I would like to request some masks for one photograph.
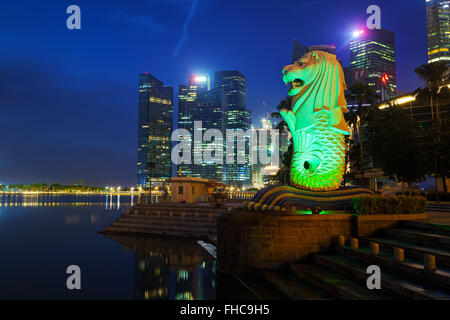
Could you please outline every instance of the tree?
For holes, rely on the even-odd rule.
[[[440,88],[444,82],[449,80],[449,66],[448,62],[444,61],[438,61],[436,62],[422,65],[416,68],[415,72],[418,76],[420,78],[425,81],[425,88],[421,89],[421,94],[430,98],[430,105],[432,117],[433,122],[435,118],[440,121],[438,96],[439,94]],[[435,101],[436,107],[436,111],[434,111],[433,100]]]
[[[373,109],[368,116],[367,120],[368,148],[376,164],[381,166],[385,174],[391,178],[399,181],[408,183],[409,191],[411,194],[411,187],[413,182],[421,181],[430,169],[431,160],[424,144],[419,138],[419,129],[414,120],[407,116],[401,108],[395,106],[383,110]]]
[[[279,121],[275,129],[278,129],[279,131],[288,130],[287,125],[280,113],[279,111],[283,110],[284,109],[288,110],[292,110],[292,96],[287,96],[287,97],[280,101],[280,102],[277,107],[278,112],[272,112],[271,117]]]
[[[280,184],[286,185],[290,184],[290,171],[293,153],[293,145],[292,140],[287,150],[284,154],[281,155],[281,165],[276,175],[276,181]]]
[[[434,172],[436,176],[436,190],[437,192],[437,180],[439,175],[442,179],[444,192],[447,192],[446,181],[448,174],[448,158],[446,159],[445,155],[448,154],[448,143],[446,146],[442,144],[448,141],[448,132],[441,126],[443,125],[439,110],[440,100],[441,97],[448,98],[448,93],[447,83],[450,77],[449,63],[445,61],[438,61],[436,62],[422,65],[416,68],[415,71],[419,78],[425,81],[425,88],[421,89],[419,92],[420,97],[429,100],[430,104],[432,120],[432,128],[431,139],[433,147],[433,154]]]
[[[446,180],[450,171],[450,119],[447,118],[441,121],[439,125],[439,131],[435,130],[430,130],[436,133],[432,136],[436,137],[432,146],[432,152],[435,156],[435,166],[434,171],[436,175],[442,177],[443,189],[444,193],[448,192]]]
[[[277,172],[275,180],[280,184],[289,184],[290,180],[290,170],[293,152],[293,148],[292,137],[288,149],[285,153],[280,155],[281,159],[281,165],[279,171]],[[281,100],[277,107],[278,112],[271,113],[271,117],[280,120],[275,128],[281,132],[287,130],[289,130],[286,123],[281,115],[279,111],[284,109],[288,110],[292,110],[292,102],[293,96],[288,96],[282,100]]]
[[[348,88],[346,96],[347,101],[350,101],[357,105],[357,107],[349,108],[348,112],[345,116],[346,120],[350,126],[356,129],[358,140],[357,144],[353,141],[348,140],[350,153],[349,157],[354,163],[361,173],[364,171],[365,167],[364,162],[363,129],[368,114],[375,102],[379,97],[369,85],[361,83],[357,83]],[[359,148],[359,154],[357,154],[355,148]],[[362,106],[365,104],[370,106]]]

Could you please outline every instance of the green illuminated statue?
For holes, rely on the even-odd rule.
[[[293,136],[293,155],[291,167],[291,185],[272,185],[262,189],[256,193],[252,200],[243,202],[241,208],[245,210],[268,211],[294,211],[302,208],[309,210],[313,213],[318,213],[323,209],[353,210],[353,198],[371,197],[374,193],[366,188],[355,186],[340,186],[345,169],[345,136],[351,134],[344,118],[344,113],[348,112],[344,93],[346,86],[342,67],[334,55],[320,51],[314,51],[306,54],[293,64],[283,68],[283,81],[290,86],[289,95],[293,97],[291,110],[282,110],[281,112]]]
[[[344,112],[348,112],[344,92],[346,86],[342,67],[334,55],[320,51],[314,51],[306,54],[296,62],[283,68],[283,81],[290,86],[289,95],[293,97],[292,110],[282,110],[281,113],[286,122],[293,137],[293,156],[291,168],[291,182],[298,188],[317,191],[329,191],[338,189],[345,170],[345,135],[351,134],[344,118]]]

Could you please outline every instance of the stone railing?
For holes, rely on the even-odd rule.
[[[228,192],[226,193],[227,199],[245,200],[249,200],[253,199],[253,198],[256,193],[255,191],[231,191],[233,192]]]

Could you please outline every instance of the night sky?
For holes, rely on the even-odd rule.
[[[149,72],[177,91],[179,84],[186,84],[189,73],[225,70],[239,70],[247,76],[247,104],[254,114],[254,124],[259,125],[264,113],[262,98],[266,101],[269,111],[273,111],[280,100],[287,95],[287,88],[281,80],[281,68],[291,62],[292,38],[306,44],[335,44],[338,49],[337,54],[344,62],[344,66],[349,65],[349,43],[353,30],[365,25],[367,7],[374,3],[381,7],[382,27],[395,32],[397,49],[397,84],[400,91],[411,91],[421,85],[414,73],[414,68],[426,62],[426,27],[425,0],[324,0],[259,0],[144,0],[124,1],[104,0],[37,0],[0,1],[0,183],[28,183],[39,182],[72,184],[83,178],[87,185],[134,185],[136,181],[137,102],[138,73]],[[80,5],[82,17],[82,30],[66,29],[66,8],[72,4]]]

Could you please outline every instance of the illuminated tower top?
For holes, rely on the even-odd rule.
[[[450,61],[450,0],[426,0],[427,30],[428,58],[428,62],[430,63],[443,60]]]
[[[195,91],[199,95],[204,93],[210,90],[210,79],[209,74],[193,74],[189,76],[188,81],[188,86],[190,87],[190,91]]]
[[[364,74],[364,78],[360,78],[360,81],[367,84],[372,87],[377,94],[381,96],[382,85],[381,78],[387,73],[389,81],[387,85],[388,89],[386,93],[387,98],[396,96],[396,63],[395,36],[393,32],[383,29],[376,29],[372,30],[364,29],[354,34],[355,39],[350,44],[350,66],[355,72],[362,71],[361,74]]]

